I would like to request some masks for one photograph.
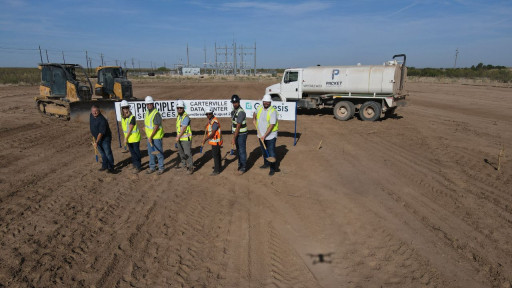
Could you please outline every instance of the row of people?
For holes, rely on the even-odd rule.
[[[265,95],[262,100],[262,104],[253,115],[253,122],[256,128],[264,160],[264,164],[259,168],[270,168],[269,175],[274,175],[277,169],[277,163],[268,160],[276,159],[275,151],[278,129],[278,117],[276,109],[271,104],[271,99],[269,95]],[[164,134],[162,117],[155,107],[153,98],[148,95],[145,99],[146,109],[144,120],[144,128],[147,139],[147,149],[149,157],[149,169],[145,172],[149,174],[153,173],[162,174],[164,170],[163,138]],[[102,166],[99,171],[106,171],[114,174],[114,160],[111,148],[112,134],[107,121],[97,106],[93,105],[91,109],[90,122],[90,129],[94,139],[93,145],[100,152],[102,159]],[[231,100],[233,107],[231,115],[232,146],[236,147],[236,153],[238,160],[237,174],[241,175],[245,173],[247,168],[247,157],[246,146],[248,131],[245,111],[240,105],[241,98],[237,95],[232,95]],[[194,167],[192,153],[192,138],[191,121],[185,110],[184,100],[177,100],[177,112],[175,145],[178,149],[180,160],[179,168],[186,169],[189,174],[194,173]],[[136,122],[135,116],[131,113],[129,103],[124,100],[121,102],[122,116],[121,124],[124,136],[124,146],[129,148],[134,169],[133,173],[138,173],[142,170],[140,146],[141,134]],[[210,107],[206,107],[205,112],[207,119],[204,135],[200,150],[207,142],[211,145],[214,162],[214,170],[210,175],[218,175],[221,171],[221,149],[223,142],[220,123]]]

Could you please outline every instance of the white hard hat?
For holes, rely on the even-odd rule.
[[[129,105],[127,101],[126,100],[122,100],[120,106],[121,104],[122,109],[124,107],[129,107]]]
[[[145,99],[145,103],[148,104],[153,104],[154,102],[153,98],[151,97],[153,96],[146,96]]]
[[[213,113],[213,109],[210,107],[206,107],[205,110],[205,114],[212,113]]]
[[[272,100],[271,96],[269,94],[265,94],[263,97],[262,101],[265,102],[271,102]]]
[[[183,100],[178,100],[176,106],[177,107],[185,108],[184,107],[185,105]]]

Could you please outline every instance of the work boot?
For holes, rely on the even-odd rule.
[[[132,172],[133,174],[137,174],[143,170],[140,168],[134,168]]]
[[[151,174],[156,171],[153,169],[148,169],[146,172],[146,174]]]
[[[211,176],[215,176],[221,174],[219,172],[215,171],[214,171],[209,175]]]
[[[99,171],[104,171],[108,169],[103,167],[99,169],[97,170]]]
[[[191,168],[187,170],[187,174],[191,175],[192,173],[193,175],[194,170],[195,169]]]
[[[269,165],[267,164],[265,164],[259,167],[260,169],[264,169],[269,168]]]
[[[163,169],[159,169],[157,172],[158,176],[159,175],[163,174],[164,170]]]
[[[270,170],[269,175],[269,176],[273,176],[275,173],[275,171],[274,170]]]
[[[237,173],[237,175],[243,175],[245,172],[245,170],[238,170]]]

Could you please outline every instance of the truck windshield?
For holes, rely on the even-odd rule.
[[[298,79],[298,72],[296,72],[288,71],[287,73],[286,71],[285,78],[285,83],[294,82],[296,82]]]

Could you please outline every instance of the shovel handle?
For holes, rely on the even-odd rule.
[[[95,139],[93,135],[92,138],[92,143],[91,143],[94,149],[95,155],[95,159],[97,163],[99,160],[97,147],[95,145]]]

